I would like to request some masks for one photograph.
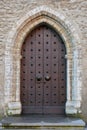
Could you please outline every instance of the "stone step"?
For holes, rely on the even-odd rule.
[[[74,118],[62,117],[63,118],[55,116],[53,117],[48,117],[50,116],[44,117],[35,117],[35,118],[31,116],[32,117],[27,117],[23,118],[22,116],[22,118],[16,117],[12,117],[6,118],[2,120],[2,128],[7,129],[5,130],[13,129],[11,130],[17,129],[15,130],[19,129],[22,130],[20,129],[24,130],[22,129],[26,130],[24,129],[31,130],[85,130],[85,124],[83,120]]]

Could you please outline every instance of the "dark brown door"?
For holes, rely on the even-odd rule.
[[[66,51],[65,46],[63,42],[60,38],[58,34],[49,27],[45,25],[41,25],[32,31],[26,38],[22,47],[22,51],[21,70],[21,95],[22,109],[22,113],[26,113],[31,114],[31,113],[36,114],[64,114],[65,110],[66,94],[66,64],[65,55]]]

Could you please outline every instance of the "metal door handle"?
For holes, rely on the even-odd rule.
[[[41,81],[42,79],[42,78],[39,74],[36,78],[37,81]]]
[[[50,76],[46,76],[45,79],[47,81],[48,81],[52,78]]]

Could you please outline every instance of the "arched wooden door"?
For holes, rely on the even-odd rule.
[[[66,61],[65,57],[66,51],[65,46],[63,42],[60,38],[58,34],[53,30],[49,27],[45,25],[41,25],[33,30],[27,37],[24,42],[22,47],[22,51],[21,70],[21,95],[22,109],[22,113],[32,114],[30,113],[37,114],[64,114],[65,110],[66,94]]]

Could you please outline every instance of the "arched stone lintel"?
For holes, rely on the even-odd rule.
[[[31,21],[33,22],[30,21],[25,28],[24,27],[21,33],[23,33],[23,37],[21,39],[22,41],[24,40],[24,36],[25,38],[27,34],[31,32],[31,30],[32,30],[37,26],[42,23],[45,23],[52,27],[56,32],[57,30],[58,35],[59,33],[60,35],[64,41],[65,45],[66,43],[66,48],[70,48],[65,50],[69,51],[66,53],[71,53],[71,50],[69,50],[73,47],[71,47],[72,45],[70,43],[69,39],[66,39],[67,35],[66,37],[66,34],[64,34],[65,29],[64,31],[63,28],[57,23],[53,20],[46,16],[41,16],[39,17],[38,17],[33,20]],[[15,44],[16,47],[20,49],[19,50],[22,50],[19,48],[21,48],[23,42],[21,44],[20,41],[19,42],[19,44]],[[19,39],[20,35],[19,33],[18,37],[19,35],[18,40],[20,39],[20,37]],[[29,28],[26,27],[30,26],[29,27]]]
[[[8,38],[10,39],[8,43],[9,43],[9,47],[11,43],[11,50],[12,50],[9,56],[9,57],[12,56],[13,58],[12,60],[14,61],[13,66],[13,68],[16,68],[17,70],[12,69],[13,79],[16,79],[15,83],[13,83],[15,88],[15,98],[12,102],[8,102],[10,101],[9,97],[8,99],[4,99],[7,101],[8,107],[8,114],[12,113],[13,114],[19,114],[21,113],[21,109],[20,92],[20,65],[21,53],[21,49],[23,42],[25,38],[31,31],[33,29],[40,24],[44,22],[45,23],[52,27],[61,37],[63,40],[65,44],[67,53],[65,57],[67,58],[67,96],[66,109],[66,113],[69,114],[75,114],[82,111],[78,111],[79,108],[80,110],[81,100],[80,88],[78,89],[79,86],[76,86],[78,87],[72,85],[74,81],[74,79],[73,81],[75,75],[73,75],[75,71],[76,68],[74,68],[75,64],[77,59],[74,58],[74,52],[73,48],[78,44],[79,44],[79,40],[78,35],[74,35],[76,34],[76,29],[71,27],[74,25],[72,24],[67,19],[67,18],[54,10],[51,9],[47,7],[44,8],[42,5],[42,7],[38,7],[38,8],[33,10],[27,14],[26,15],[22,20],[18,21],[17,25],[12,30],[9,34]],[[5,87],[6,88],[7,88],[7,84],[7,80],[8,80],[6,76]],[[13,89],[11,85],[12,83],[12,79],[10,82],[10,89]],[[13,104],[15,104],[15,108],[18,107],[16,108],[18,109],[14,109]],[[74,82],[78,82],[78,78],[77,80]],[[73,98],[73,92],[75,93]],[[12,67],[12,66],[8,66],[9,68]],[[7,90],[5,89],[5,91],[9,91]],[[72,28],[72,30],[70,30],[71,28]],[[8,62],[7,59],[6,62]],[[7,96],[10,97],[10,95]],[[5,59],[7,58],[6,56]],[[15,72],[15,76],[14,74]],[[7,75],[6,73],[5,75]],[[13,32],[15,33],[12,33]],[[11,34],[13,35],[10,35]],[[8,42],[8,39],[7,40]],[[72,40],[73,39],[75,40]]]
[[[78,34],[76,30],[78,30],[78,28],[73,21],[74,20],[70,20],[65,14],[60,11],[56,12],[58,11],[52,9],[47,6],[42,6],[38,7],[32,10],[25,14],[24,18],[23,16],[18,22],[17,21],[15,25],[9,33],[7,40],[10,40],[7,42],[12,44],[11,45],[13,45],[14,47],[15,40],[19,34],[19,31],[20,33],[22,29],[23,31],[24,26],[28,25],[26,24],[33,21],[31,20],[33,20],[40,17],[40,16],[44,16],[42,17],[46,16],[50,18],[49,19],[53,20],[58,23],[59,23],[59,24],[64,31],[65,29],[66,33],[67,34],[68,34],[72,41],[73,45],[74,46],[78,45],[80,43],[80,39]],[[13,43],[12,43],[12,39],[13,39]]]

